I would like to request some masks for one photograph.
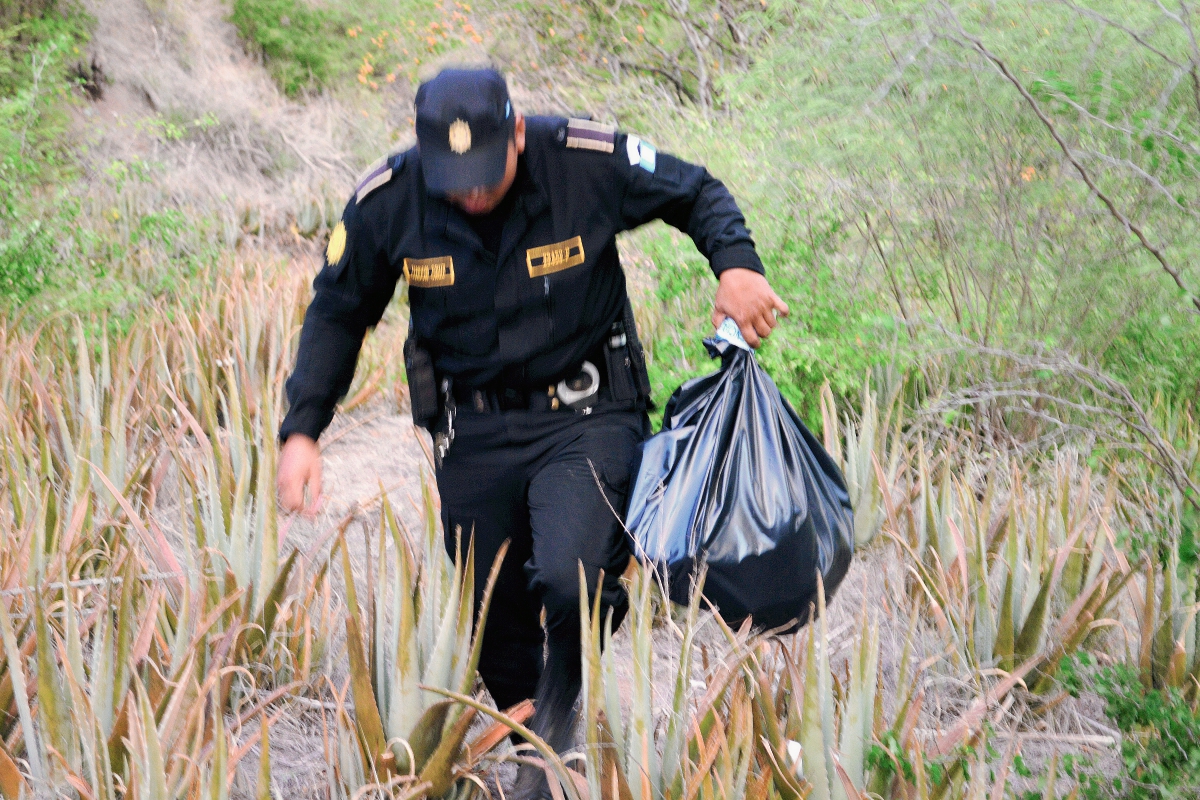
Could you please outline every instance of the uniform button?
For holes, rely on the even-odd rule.
[[[556,397],[551,399],[550,408],[555,411],[559,409],[560,405],[560,400]]]
[[[565,141],[566,135],[566,128],[560,127],[557,131],[557,138],[559,142]]]

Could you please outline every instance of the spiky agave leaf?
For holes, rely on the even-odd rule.
[[[600,614],[600,591],[595,592],[592,603],[588,603],[589,589],[583,564],[579,563],[578,568],[581,651],[581,671],[582,716],[586,748],[584,752],[586,777],[589,798],[603,798],[605,786],[601,778],[613,770],[624,772],[623,744],[616,739],[607,723],[606,706],[612,699],[605,690],[611,688],[611,682],[605,680],[607,665],[604,660],[608,653],[602,654],[602,642],[608,626]],[[603,752],[610,742],[611,751]]]
[[[828,382],[823,385],[820,396],[820,405],[824,429],[824,440],[826,449],[843,472],[854,512],[855,545],[860,548],[871,542],[881,530],[886,516],[885,494],[889,493],[899,471],[902,449],[900,445],[901,413],[899,386],[894,388],[882,408],[869,380],[862,387],[859,418],[855,422],[848,415],[843,419],[839,417],[831,388]]]
[[[270,753],[270,738],[269,727],[266,714],[262,714],[261,719],[260,750],[260,759],[255,796],[257,800],[272,800],[271,788],[272,776]]]
[[[572,771],[565,764],[553,748],[524,725],[502,712],[498,711],[467,695],[450,690],[432,686],[421,686],[425,690],[451,699],[500,722],[529,742],[546,762],[553,774],[559,781],[561,789],[569,800],[582,800],[575,779],[571,777]]]
[[[350,662],[351,684],[355,707],[356,727],[361,737],[366,761],[364,768],[369,772],[371,765],[384,753],[387,741],[371,684],[370,671],[365,652],[365,644],[362,636],[358,610],[351,610],[347,612],[346,623],[347,645]]]
[[[134,688],[135,695],[136,721],[131,727],[131,765],[134,778],[133,787],[139,796],[147,798],[167,798],[171,797],[168,791],[166,768],[159,732],[155,724],[155,715],[146,690],[141,681],[136,681]]]
[[[625,728],[625,772],[631,777],[630,786],[636,800],[653,800],[656,793],[661,791],[661,768],[657,746],[654,740],[654,732],[656,725],[653,697],[653,647],[651,593],[652,583],[644,572],[639,572],[635,577],[633,589],[637,602],[637,613],[633,615],[631,635],[633,658],[632,682],[629,700],[629,721]]]
[[[432,647],[427,651],[421,677],[422,683],[440,686],[459,686],[453,672],[455,651],[454,646],[458,640],[459,625],[461,621],[460,605],[465,595],[471,595],[471,590],[464,591],[464,575],[461,542],[459,538],[453,571],[446,583],[446,593],[439,604],[432,604],[422,609],[424,613],[433,614],[440,610],[435,627],[436,632]]]
[[[29,796],[29,788],[16,763],[6,749],[4,743],[0,740],[0,795],[6,800],[17,800]]]
[[[879,644],[879,624],[869,620],[865,597],[858,630],[863,632],[851,654],[849,683],[846,689],[846,698],[842,714],[839,747],[841,755],[837,769],[840,774],[844,774],[852,786],[860,790],[866,788],[866,770],[865,755],[873,737],[872,714],[878,676]],[[845,794],[844,782],[839,778],[839,784]]]
[[[468,692],[475,682],[487,611],[507,546],[502,547],[487,579],[478,618],[474,620],[474,541],[452,563],[428,526],[418,569],[404,530],[383,492],[378,572],[369,576],[369,591],[363,596],[357,591],[344,538],[337,543],[347,578],[348,638],[353,640],[351,683],[359,725],[355,730],[363,752],[375,754],[359,757],[364,763],[340,766],[347,789],[358,789],[357,774],[385,779],[387,773],[422,775],[421,781],[453,793],[452,776],[463,753],[468,713],[461,705],[450,703],[421,687],[434,686]],[[389,535],[392,544],[390,560],[382,543]],[[379,727],[372,717],[372,707],[378,715]]]
[[[689,698],[693,671],[694,643],[698,627],[699,611],[703,596],[702,592],[705,576],[705,569],[702,565],[696,577],[692,595],[682,622],[678,671],[675,677],[669,716],[662,748],[662,767],[661,784],[664,790],[668,790],[676,785],[682,769],[682,760],[686,751],[685,739],[688,734]]]
[[[29,766],[31,776],[35,782],[44,780],[46,776],[45,763],[45,755],[40,737],[38,737],[29,705],[23,658],[14,633],[6,599],[0,595],[0,637],[3,641],[5,655],[8,665],[8,673],[13,689],[13,697],[17,706],[25,747],[25,758]]]
[[[813,788],[812,797],[816,800],[831,800],[832,796],[826,744],[823,729],[823,707],[828,699],[822,696],[823,687],[828,679],[820,678],[827,661],[820,658],[819,634],[815,626],[809,626],[807,640],[802,712],[801,713],[800,742],[802,749],[802,769],[804,778]]]
[[[418,576],[412,555],[385,493],[383,500],[383,519],[392,533],[394,557],[394,581],[391,587],[393,606],[389,633],[393,638],[392,647],[381,642],[380,653],[392,661],[388,701],[388,730],[400,736],[406,725],[419,718],[423,711],[423,696],[418,686],[420,655],[417,636],[419,628],[418,612],[419,608],[414,589]],[[407,754],[399,749],[396,753],[398,763],[407,763]]]
[[[448,729],[441,729],[437,746],[421,767],[419,781],[429,785],[428,794],[432,797],[442,797],[450,791],[453,783],[455,765],[461,755],[466,736],[477,712],[471,708],[467,708],[464,712],[457,714],[457,718],[452,720]]]

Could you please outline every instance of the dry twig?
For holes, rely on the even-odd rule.
[[[957,18],[947,9],[948,13],[956,26],[960,37],[988,61],[1007,81],[1013,85],[1061,149],[1065,157],[1079,175],[1090,191],[1108,210],[1111,216],[1136,237],[1142,248],[1153,256],[1195,308],[1195,313],[1200,314],[1200,297],[1191,291],[1184,282],[1181,272],[1167,258],[1161,247],[1151,243],[1141,228],[1134,224],[1129,218],[1097,184],[1059,132],[1057,127],[1022,83],[1014,76],[1005,62],[986,47],[979,38],[967,32],[958,22]]]

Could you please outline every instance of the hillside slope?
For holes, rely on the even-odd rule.
[[[95,61],[107,78],[101,98],[78,110],[77,131],[89,180],[101,182],[115,170],[138,165],[146,172],[139,188],[140,211],[163,207],[183,207],[198,216],[215,216],[223,245],[237,244],[246,235],[279,235],[290,231],[317,238],[337,216],[355,176],[372,153],[387,148],[393,128],[375,112],[352,108],[328,92],[297,102],[284,97],[257,59],[245,53],[222,3],[211,0],[167,0],[161,4],[130,0],[90,1],[87,8],[96,21],[91,47]]]

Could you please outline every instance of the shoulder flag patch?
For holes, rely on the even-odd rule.
[[[614,152],[616,125],[574,118],[568,120],[567,130],[566,147],[571,148],[593,150],[606,153]]]
[[[656,151],[654,147],[633,134],[628,134],[626,141],[626,151],[630,166],[638,166],[651,173],[655,172],[656,164]]]
[[[357,204],[361,204],[366,197],[374,191],[390,181],[394,173],[393,164],[396,154],[392,153],[382,157],[369,166],[356,180],[355,200]],[[400,164],[396,164],[397,169]]]

